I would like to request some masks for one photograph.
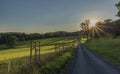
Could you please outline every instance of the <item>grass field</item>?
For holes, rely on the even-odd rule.
[[[35,67],[30,67],[29,63],[30,61],[29,62],[30,48],[30,41],[27,41],[23,42],[18,42],[15,48],[10,48],[4,44],[2,45],[0,45],[0,74],[4,74],[8,73],[9,61],[10,63],[10,70],[9,74],[16,74],[18,72],[21,74],[23,74],[23,72],[26,74],[26,73],[29,74],[30,72],[31,70],[32,72],[32,68],[37,68]],[[47,62],[50,60],[54,59],[55,57],[57,60],[57,56],[58,58],[60,53],[65,53],[69,51],[71,51],[69,50],[73,48],[68,48],[63,51],[62,50],[58,50],[59,54],[56,53],[55,55],[55,44],[64,43],[71,43],[71,42],[73,43],[76,39],[78,37],[72,36],[70,37],[65,37],[49,38],[42,39],[40,40],[41,44],[40,42],[41,48],[41,60],[40,58],[41,62],[40,60],[42,66]],[[63,61],[65,62],[67,61],[67,57],[66,60]],[[63,63],[60,65],[58,66],[61,66],[63,64],[65,64]],[[40,69],[38,68],[34,70]],[[69,46],[64,46],[66,47],[70,46],[68,45]],[[34,59],[31,60],[34,61]],[[35,74],[37,73],[32,73]],[[60,63],[59,61],[58,63]]]
[[[4,45],[0,45],[0,62],[15,58],[19,58],[27,56],[29,56],[29,52],[30,48],[29,49],[30,45],[30,41],[25,41],[27,42],[20,42],[16,44],[18,45],[14,48],[10,48],[7,46],[3,44]],[[48,38],[39,40],[41,41],[41,54],[44,54],[49,52],[53,52],[54,50],[54,44],[57,43],[65,43],[74,41],[76,38],[77,37],[60,37],[56,38]]]
[[[104,38],[100,39],[94,39],[89,41],[84,44],[93,51],[97,53],[99,55],[105,59],[109,60],[110,61],[115,64],[120,66],[120,38],[113,39],[111,38]]]

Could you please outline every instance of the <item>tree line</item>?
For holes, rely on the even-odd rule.
[[[16,44],[16,42],[25,41],[31,40],[35,40],[45,38],[58,37],[72,36],[78,36],[79,34],[78,30],[77,32],[70,32],[62,31],[58,31],[56,32],[51,32],[43,34],[37,33],[29,33],[31,34],[16,32],[12,32],[0,33],[0,44],[5,44],[11,46],[9,47],[14,47]]]
[[[96,28],[99,28],[96,30],[100,33],[98,34],[95,30],[94,35],[93,37],[96,38],[107,36],[112,36],[114,38],[120,35],[120,19],[113,21],[111,20],[113,19],[107,19],[102,22],[97,22],[96,24]]]
[[[90,20],[86,20],[86,22],[85,22],[80,24],[81,30],[82,31],[81,34],[82,36],[83,34],[86,35],[87,39],[89,38],[87,37],[94,38],[98,38],[108,36],[112,36],[114,38],[118,36],[120,36],[120,19],[113,21],[111,20],[113,19],[107,19],[102,22],[100,21],[95,24],[95,26],[90,28],[89,26],[89,22],[87,22],[88,21]]]

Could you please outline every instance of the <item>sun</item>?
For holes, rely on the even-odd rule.
[[[92,20],[94,19],[90,20],[90,27],[94,27],[96,25],[97,21],[98,20]]]

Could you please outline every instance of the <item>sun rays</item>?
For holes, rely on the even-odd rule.
[[[98,25],[94,25],[96,26],[91,27],[91,33],[92,37],[96,37],[95,36],[99,37],[103,35],[103,34],[107,36],[109,36],[109,34],[105,32],[102,28],[104,27],[107,28],[107,26]]]
[[[92,38],[97,38],[105,36],[110,36],[106,31],[107,29],[108,31],[111,27],[107,25],[103,25],[105,24],[102,22],[98,22],[100,21],[96,20],[90,19],[92,20],[85,20],[85,22],[81,23],[80,26],[83,31],[86,32],[87,37],[88,35]],[[89,31],[89,32],[88,33],[88,31]]]
[[[90,19],[90,25],[88,26],[93,27],[96,25],[97,21],[97,20],[92,19],[91,21]]]

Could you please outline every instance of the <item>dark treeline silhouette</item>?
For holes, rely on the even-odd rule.
[[[116,4],[116,6],[118,9],[119,10],[117,16],[119,16],[120,18],[120,0],[118,4]]]
[[[25,41],[33,39],[31,40],[33,40],[45,38],[58,37],[72,36],[78,36],[79,32],[68,32],[63,31],[59,31],[55,32],[51,32],[43,34],[35,33],[29,33],[31,34],[17,32],[12,32],[0,33],[0,44],[8,44],[8,45],[12,43],[8,43],[14,41],[12,42],[17,41],[19,42],[20,41]]]
[[[94,32],[94,38],[97,38],[110,35],[111,36],[116,37],[120,35],[120,19],[113,21],[111,19],[108,19],[104,20],[104,22],[97,22],[96,25],[96,30]],[[99,34],[98,35],[98,33],[99,33]]]
[[[81,35],[86,35],[87,40],[88,39],[88,35],[91,39],[94,38],[98,38],[102,37],[111,36],[114,38],[118,36],[120,36],[120,19],[113,21],[111,20],[113,19],[107,19],[102,22],[100,21],[95,24],[95,26],[91,27],[88,26],[90,25],[88,22],[89,25],[87,25],[87,24],[83,22],[80,24],[81,30]]]

